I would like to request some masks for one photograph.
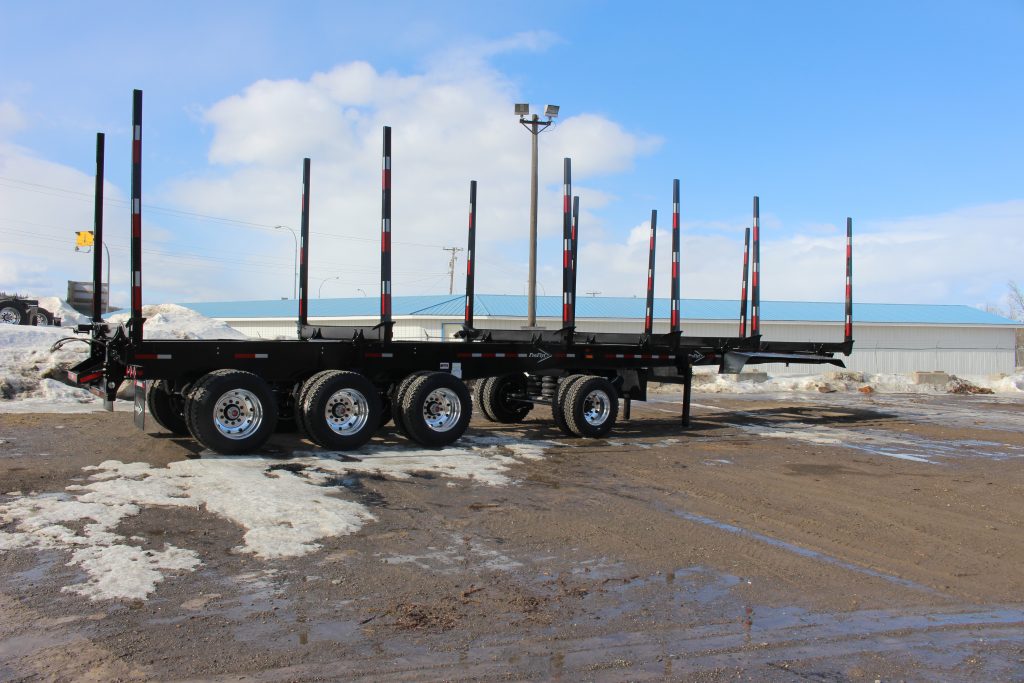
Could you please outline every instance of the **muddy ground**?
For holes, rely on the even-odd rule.
[[[244,529],[202,508],[145,508],[117,530],[156,550],[168,544],[197,550],[203,564],[195,571],[169,575],[145,600],[92,600],[60,589],[82,578],[65,551],[22,549],[0,552],[0,679],[7,680],[622,680],[779,681],[1022,680],[1024,668],[1024,401],[978,396],[791,395],[743,397],[697,394],[692,430],[680,431],[674,397],[633,406],[633,416],[604,441],[566,439],[540,414],[517,426],[494,426],[475,417],[469,433],[568,443],[511,466],[512,485],[495,487],[429,473],[407,479],[366,476],[338,478],[334,495],[366,504],[377,518],[354,534],[321,539],[321,549],[300,557],[269,560],[238,552]],[[198,444],[149,428],[147,435],[132,428],[130,413],[0,415],[0,492],[58,492],[83,479],[82,467],[111,459],[160,465],[198,456]],[[276,435],[268,448],[278,464],[311,447],[292,435]],[[403,443],[387,429],[379,443]]]

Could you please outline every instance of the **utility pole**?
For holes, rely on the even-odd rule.
[[[530,238],[528,308],[528,316],[527,327],[536,327],[536,275],[538,191],[538,135],[550,126],[559,112],[559,107],[555,105],[545,105],[545,112],[546,120],[542,121],[537,114],[529,115],[529,103],[516,103],[514,113],[520,117],[520,122],[531,134],[532,141],[531,170]]]
[[[449,294],[453,294],[455,266],[457,262],[457,253],[465,250],[463,248],[455,247],[444,247],[443,250],[451,252],[451,255],[449,263],[449,271],[450,281]]]

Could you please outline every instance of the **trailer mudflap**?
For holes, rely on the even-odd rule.
[[[845,363],[841,360],[831,356],[807,353],[758,352],[747,351],[727,351],[724,356],[720,372],[727,374],[737,374],[748,364],[772,363],[801,364],[830,364],[845,368]]]
[[[134,425],[141,430],[145,430],[145,417],[147,398],[148,382],[140,379],[134,379]]]

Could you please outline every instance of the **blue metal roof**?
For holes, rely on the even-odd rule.
[[[1018,326],[1023,324],[965,305],[854,303],[854,322],[918,324],[953,324]],[[210,318],[296,318],[298,307],[294,299],[260,301],[208,302],[180,304]],[[762,301],[762,321],[841,322],[844,314],[843,303],[779,301]],[[462,317],[465,299],[462,295],[394,296],[392,303],[393,316]],[[629,297],[582,297],[577,300],[577,318],[631,319],[640,321],[644,316],[645,299]],[[379,313],[379,301],[375,296],[337,299],[314,299],[309,302],[310,318],[376,317]],[[682,319],[687,320],[737,320],[739,300],[683,299],[681,303]],[[518,317],[525,318],[527,313],[527,297],[523,295],[476,294],[475,311],[476,316]],[[537,296],[537,316],[543,318],[561,318],[561,297]],[[655,318],[669,318],[669,299],[655,299]]]

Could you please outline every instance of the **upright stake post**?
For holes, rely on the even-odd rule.
[[[391,244],[391,129],[388,125],[383,128],[382,192],[381,251],[381,285],[380,308],[380,322],[384,341],[390,341],[392,337],[392,299]]]
[[[129,333],[131,341],[138,345],[142,340],[144,319],[142,315],[141,240],[141,178],[142,120],[142,90],[134,89],[133,94],[131,198],[131,318],[129,324]]]
[[[563,187],[563,299],[562,328],[570,330],[575,324],[574,320],[575,304],[572,290],[573,276],[572,270],[573,264],[572,260],[573,252],[572,240],[571,183],[571,162],[570,158],[565,158],[563,165],[564,180]]]
[[[672,230],[672,262],[670,300],[670,333],[680,333],[680,248],[680,181],[676,178],[673,182],[673,207]]]
[[[749,260],[751,229],[746,227],[744,238],[744,245],[741,288],[739,334],[740,337],[746,337],[747,327],[747,303]]]
[[[477,200],[477,181],[473,180],[470,183],[470,192],[467,249],[466,284],[466,298],[464,324],[468,329],[473,327],[474,300],[475,286],[474,288],[475,275],[474,271],[475,255],[476,204]],[[465,340],[471,340],[468,335]]]
[[[853,343],[852,330],[852,313],[853,309],[852,292],[852,218],[848,216],[847,221],[846,261],[845,313],[844,342],[849,347]]]
[[[759,199],[756,195],[753,200],[753,226],[752,283],[751,306],[751,337],[760,337],[760,269],[759,246]]]
[[[97,133],[96,148],[96,168],[94,206],[93,293],[93,322],[98,323],[102,321],[103,308],[102,303],[102,266],[103,238],[103,196],[105,141],[105,133]]]
[[[652,210],[651,214],[650,229],[649,256],[649,267],[647,277],[646,308],[644,333],[650,336],[653,332],[654,284],[655,267],[656,249],[656,236],[657,214],[657,210]]]
[[[578,247],[579,202],[579,196],[573,196],[571,240],[572,245],[571,262],[571,296],[573,304],[572,316],[573,324],[575,320],[575,309],[577,298]]]
[[[309,236],[310,184],[310,178],[311,162],[309,158],[303,158],[303,165],[300,226],[299,281],[299,292],[298,329],[300,338],[302,333],[302,328],[308,324],[308,292]]]

